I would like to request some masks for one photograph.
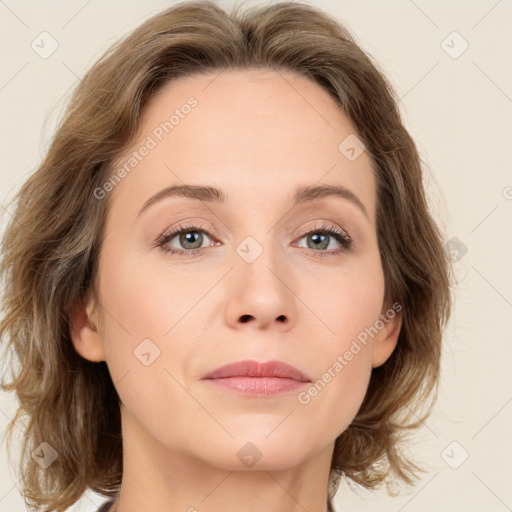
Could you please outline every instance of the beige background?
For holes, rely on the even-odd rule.
[[[338,510],[394,512],[435,511],[465,512],[474,511],[500,512],[512,509],[511,465],[512,387],[511,369],[512,353],[512,288],[511,265],[512,180],[510,151],[512,130],[512,77],[510,57],[510,25],[512,6],[509,0],[452,1],[402,0],[386,1],[322,0],[307,2],[322,7],[348,26],[362,46],[373,56],[397,89],[405,122],[416,141],[429,173],[426,180],[434,211],[453,244],[458,283],[456,307],[446,336],[440,397],[433,415],[414,439],[410,450],[428,470],[417,486],[392,499],[383,492],[352,491],[342,486],[336,500]],[[161,0],[100,1],[82,0],[33,2],[0,0],[1,47],[0,90],[2,164],[0,168],[1,204],[6,201],[36,167],[46,148],[65,98],[97,57],[119,37],[151,15],[174,3]],[[0,461],[0,511],[19,512],[25,510],[16,479],[9,468],[3,445]],[[30,47],[45,30],[59,45],[53,54],[44,59]],[[11,396],[0,395],[0,429],[4,429],[16,406]],[[88,493],[70,511],[93,512],[104,499]],[[0,207],[2,227],[9,212]],[[220,5],[229,7],[233,2],[221,1]]]

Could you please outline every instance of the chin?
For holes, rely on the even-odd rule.
[[[272,434],[266,439],[264,435],[252,436],[248,433],[241,439],[227,439],[221,443],[214,441],[209,443],[207,454],[204,450],[199,456],[206,462],[223,470],[234,471],[282,470],[297,466],[303,462],[325,443],[316,442],[312,440],[308,441],[302,438],[293,437],[286,439],[280,436]]]

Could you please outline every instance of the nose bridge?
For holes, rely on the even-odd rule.
[[[290,323],[294,316],[294,307],[292,275],[285,259],[285,254],[282,248],[282,243],[276,238],[274,230],[265,229],[260,223],[257,229],[252,229],[250,234],[244,237],[235,247],[235,268],[231,278],[228,319],[233,325],[243,323],[250,319],[260,326],[267,326],[276,320],[283,324]]]
[[[238,273],[238,278],[243,280],[246,289],[249,285],[255,292],[260,293],[261,292],[267,295],[274,294],[283,293],[286,288],[283,283],[286,279],[286,265],[280,241],[276,239],[275,234],[273,230],[266,232],[263,228],[257,231],[253,230],[251,235],[246,236],[236,247]]]

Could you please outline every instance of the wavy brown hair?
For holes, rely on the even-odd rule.
[[[442,332],[450,312],[449,263],[442,244],[442,237],[428,209],[422,181],[422,168],[416,146],[403,125],[394,92],[378,67],[341,24],[317,8],[298,2],[284,2],[242,10],[238,5],[229,14],[210,1],[182,2],[152,17],[107,51],[82,79],[72,96],[44,160],[12,200],[12,218],[3,237],[1,267],[4,312],[0,326],[9,378],[2,379],[3,390],[15,391],[20,406],[7,432],[18,426],[24,431],[19,467],[26,504],[37,510],[62,511],[77,501],[88,488],[107,497],[118,493],[122,477],[122,442],[118,396],[105,362],[93,363],[77,355],[71,341],[68,316],[72,304],[94,289],[108,200],[98,200],[93,192],[111,177],[114,161],[137,133],[145,104],[164,84],[175,79],[214,70],[259,68],[294,71],[306,76],[327,91],[352,122],[370,155],[377,186],[377,225],[379,246],[385,280],[385,302],[402,304],[402,327],[396,349],[384,365],[373,369],[367,393],[354,422],[337,438],[331,464],[331,487],[342,475],[369,489],[397,477],[411,485],[421,469],[402,452],[403,435],[419,426],[432,409],[438,385]],[[45,470],[29,455],[44,441],[57,451],[59,457]],[[410,407],[419,404],[429,404],[422,416]]]

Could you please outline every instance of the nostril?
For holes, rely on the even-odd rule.
[[[248,315],[243,315],[239,318],[242,323],[246,323],[250,320],[254,318],[252,315],[250,315],[246,314]],[[284,323],[287,321],[285,315],[280,315],[276,320],[281,322]]]

